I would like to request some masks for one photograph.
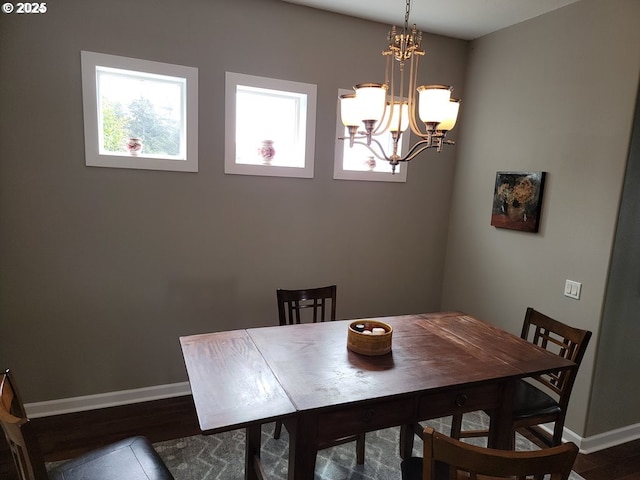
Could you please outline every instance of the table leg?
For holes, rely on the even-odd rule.
[[[261,424],[248,426],[246,430],[245,461],[245,480],[260,480],[262,477],[257,468],[260,460],[261,442]]]
[[[401,425],[400,431],[399,448],[399,454],[402,459],[410,458],[412,454],[414,442],[414,430],[413,425]]]
[[[514,450],[514,435],[512,427],[512,417],[516,387],[516,381],[507,381],[502,383],[500,390],[500,395],[498,407],[492,411],[490,416],[491,420],[489,431],[488,444],[489,447],[507,450]]]
[[[314,478],[316,457],[318,449],[317,424],[317,418],[312,416],[305,416],[302,415],[285,420],[289,434],[289,451],[288,480],[308,480]]]

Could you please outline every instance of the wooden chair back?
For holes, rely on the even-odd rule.
[[[569,326],[528,307],[525,316],[521,333],[522,338],[550,352],[572,361],[578,366],[574,369],[547,373],[520,380],[517,386],[516,401],[512,424],[513,433],[511,441],[515,444],[515,431],[524,428],[546,446],[556,446],[561,444],[567,410],[573,386],[582,360],[591,337],[591,332]],[[451,428],[451,437],[458,438],[485,436],[489,433],[485,430],[462,430],[462,414],[455,414],[452,419]],[[545,429],[539,426],[550,422],[554,423],[553,433],[549,435]],[[415,425],[413,430],[418,433]]]
[[[592,332],[569,326],[528,307],[526,313],[521,334],[522,338],[564,358],[572,361],[579,367],[586,351]],[[578,368],[568,371],[552,372],[532,378],[541,384],[547,393],[551,392],[557,396],[557,401],[563,412],[566,412],[573,386],[578,372]]]
[[[330,286],[307,289],[293,290],[277,289],[277,298],[279,318],[279,324],[284,325],[301,324],[301,311],[305,309],[312,309],[312,321],[315,323],[327,320],[335,320],[336,316],[336,298],[337,288],[335,284]],[[326,303],[330,303],[329,308]]]
[[[337,285],[305,289],[291,290],[277,289],[277,300],[280,325],[291,325],[303,323],[302,311],[309,308],[312,312],[310,317],[313,323],[336,320],[336,307]],[[365,433],[327,441],[320,444],[318,449],[323,449],[355,441],[356,445],[356,460],[358,464],[363,464],[365,455]],[[274,434],[274,439],[279,439],[281,435],[282,421],[276,419]]]
[[[567,443],[559,446],[546,449],[530,451],[519,451],[490,449],[476,446],[454,439],[427,427],[424,431],[423,475],[421,480],[439,480],[443,478],[456,479],[462,477],[471,480],[498,478],[508,478],[520,480],[541,480],[547,475],[549,480],[567,480],[571,472],[579,448],[574,443]],[[447,464],[448,468],[441,464]]]
[[[47,474],[44,461],[32,426],[27,417],[13,377],[9,370],[5,370],[0,377],[0,421],[12,455],[20,480],[47,480]]]

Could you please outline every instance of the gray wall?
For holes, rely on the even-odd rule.
[[[605,303],[601,334],[588,419],[588,433],[594,434],[640,422],[639,396],[640,384],[638,369],[640,362],[640,312],[640,209],[640,96],[637,102],[633,135],[624,187]]]
[[[518,333],[526,306],[533,306],[568,323],[592,329],[595,334],[575,390],[567,424],[575,433],[589,435],[638,422],[636,373],[619,366],[623,362],[638,364],[637,295],[637,259],[624,268],[625,256],[638,241],[632,227],[621,227],[609,284],[628,293],[624,298],[610,295],[604,304],[640,69],[640,3],[635,0],[585,0],[473,42],[467,59],[467,42],[427,35],[422,83],[451,83],[464,100],[457,147],[438,156],[430,153],[411,163],[407,184],[376,184],[332,180],[336,92],[363,80],[382,79],[385,26],[271,0],[111,1],[68,0],[51,4],[46,16],[0,16],[0,367],[11,366],[19,375],[28,402],[178,382],[186,379],[177,341],[178,335],[276,323],[275,288],[338,283],[338,315],[343,318],[459,308]],[[200,84],[200,172],[195,174],[92,168],[84,167],[79,53],[81,49],[198,67]],[[313,180],[227,176],[223,174],[224,74],[225,70],[318,84],[316,174]],[[489,224],[494,172],[505,169],[549,172],[539,234],[494,229]],[[561,296],[566,277],[584,283],[581,301]],[[624,196],[622,223],[633,226],[631,208],[638,198]],[[637,170],[630,167],[631,183],[637,186]]]
[[[639,410],[631,407],[614,415],[600,403],[589,418],[600,417],[598,425],[587,429],[587,417],[610,259],[629,145],[640,67],[640,3],[636,0],[584,0],[551,13],[482,38],[472,43],[463,118],[465,133],[458,152],[444,282],[442,309],[459,308],[518,334],[527,305],[570,324],[595,332],[573,393],[566,425],[579,435],[594,434],[622,424],[628,425],[640,422]],[[489,226],[495,173],[500,170],[548,171],[539,234],[528,234]],[[629,397],[629,404],[638,405],[637,370],[630,381],[614,394]],[[582,282],[582,298],[578,301],[562,296],[565,278]],[[636,365],[640,359],[640,351],[633,347],[624,350]],[[629,371],[617,368],[610,375],[629,379]],[[635,337],[626,337],[632,346],[637,344],[637,327]],[[602,350],[609,352],[615,345],[608,345]],[[617,341],[609,335],[603,341]]]
[[[425,155],[411,164],[407,184],[332,180],[337,91],[364,81],[384,81],[384,49],[388,26],[269,0],[228,0],[175,2],[167,0],[116,1],[67,0],[50,4],[46,15],[0,15],[0,159],[0,367],[10,366],[19,375],[25,401],[33,402],[186,381],[177,336],[210,331],[277,324],[275,288],[298,288],[334,283],[338,284],[338,317],[346,318],[439,310],[455,151]],[[199,71],[199,174],[85,167],[80,70],[80,49],[197,67]],[[224,137],[224,75],[226,71],[318,84],[315,176],[314,180],[224,175],[223,171]],[[427,35],[424,40],[429,53],[423,62],[423,83],[449,83],[463,96],[468,42]]]

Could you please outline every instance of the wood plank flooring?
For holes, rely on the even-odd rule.
[[[156,442],[200,434],[192,396],[182,396],[173,398],[96,410],[32,419],[33,425],[38,433],[39,442],[47,461],[55,461],[70,458],[103,445],[129,436],[141,434],[148,437],[151,442]],[[579,454],[573,469],[587,480],[640,480],[640,440],[627,443],[588,455]],[[0,443],[0,478],[4,480],[18,480],[6,443],[3,439]]]
[[[587,480],[640,480],[640,439],[587,455],[579,455],[574,465],[574,471],[579,474]]]

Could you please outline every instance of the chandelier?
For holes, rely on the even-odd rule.
[[[420,57],[425,55],[425,51],[421,49],[421,32],[417,31],[415,24],[409,29],[410,0],[406,0],[406,6],[404,28],[400,31],[393,25],[388,36],[388,49],[381,52],[386,58],[385,83],[364,83],[356,85],[353,93],[340,96],[341,121],[349,131],[349,137],[339,137],[340,140],[349,140],[351,148],[356,144],[363,145],[378,159],[388,161],[391,165],[393,174],[399,162],[408,162],[427,149],[434,148],[440,153],[444,145],[454,145],[454,141],[445,138],[447,134],[455,125],[461,100],[451,98],[452,87],[444,85],[427,85],[417,86],[418,63]],[[420,140],[407,149],[407,153],[402,155],[398,152],[401,136],[409,128]],[[391,135],[392,145],[390,154],[386,152],[382,144],[376,137],[387,133]]]

